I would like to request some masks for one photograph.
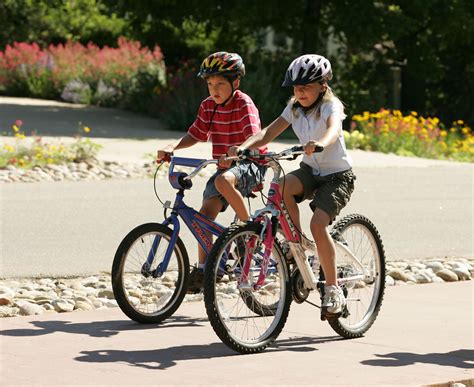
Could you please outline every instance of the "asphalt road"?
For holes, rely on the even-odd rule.
[[[159,222],[163,220],[163,211],[153,192],[152,179],[79,182],[0,184],[0,278],[30,276],[87,275],[110,270],[115,251],[120,241],[133,227],[146,222]],[[368,216],[378,228],[384,243],[388,259],[422,259],[434,257],[473,257],[474,213],[474,169],[472,164],[459,163],[402,157],[352,150],[357,178],[355,191],[350,202],[341,215],[357,212]],[[43,135],[61,136],[61,141],[70,141],[77,130],[79,121],[92,128],[91,136],[105,147],[99,155],[103,159],[134,162],[143,161],[144,153],[153,153],[160,146],[181,133],[164,131],[160,121],[117,110],[86,107],[47,101],[11,98],[0,98],[0,131],[3,131],[17,119],[23,119],[23,129],[28,133],[34,130]],[[189,205],[199,209],[205,180],[197,177],[193,189],[186,197]],[[182,156],[206,158],[210,155],[209,144],[198,144],[192,148],[179,152]],[[185,229],[182,234],[192,262],[196,254],[195,242]],[[160,183],[159,191],[164,199],[173,200],[174,194],[165,178]],[[301,211],[303,225],[308,225],[311,214],[307,205],[303,203]],[[233,217],[229,210],[217,219],[223,224],[229,224]],[[288,142],[272,143],[272,151],[290,146]],[[14,141],[11,137],[0,137],[0,143]],[[296,168],[297,163],[285,164],[287,171]],[[262,203],[256,198],[252,209],[257,209]]]
[[[43,275],[83,275],[109,271],[116,248],[127,232],[137,225],[147,222],[159,222],[163,220],[163,211],[153,192],[152,180],[118,180],[78,182],[16,184],[1,184],[2,241],[0,278]],[[384,243],[388,259],[418,259],[434,257],[473,257],[473,231],[472,168],[457,165],[453,167],[411,168],[357,168],[357,186],[351,202],[341,215],[355,212],[364,214],[370,218],[378,228]],[[197,178],[193,188],[186,197],[188,205],[199,208],[205,178]],[[192,262],[196,251],[195,243],[187,229],[182,234]],[[167,181],[163,178],[159,184],[159,192],[163,199],[172,199],[174,194]],[[308,225],[311,213],[304,203],[301,208],[302,224]],[[224,225],[232,221],[232,211],[227,211],[217,219]],[[261,202],[255,198],[253,208],[257,209]]]

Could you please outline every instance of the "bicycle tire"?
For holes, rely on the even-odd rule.
[[[262,245],[258,243],[262,227],[261,223],[249,223],[245,225],[231,226],[217,239],[207,258],[204,283],[204,300],[208,317],[215,332],[222,342],[235,351],[245,354],[261,352],[276,340],[285,325],[289,312],[292,297],[286,260],[277,243],[273,245],[272,262],[267,271],[266,283],[256,291],[251,285],[239,289],[243,262],[233,259],[229,252],[233,242],[239,238],[256,239],[257,252],[252,257],[250,283],[254,285],[256,277],[260,271],[259,262],[260,258],[259,253]],[[258,307],[248,307],[251,300],[268,299],[272,301],[258,301]],[[275,305],[276,310],[271,309],[270,314],[265,314],[265,309],[262,305]],[[223,281],[222,274],[225,265],[224,276],[228,276],[228,282]],[[228,294],[227,289],[235,289],[233,294]]]
[[[337,318],[328,318],[328,322],[334,331],[344,338],[355,338],[363,336],[374,323],[380,310],[384,294],[385,284],[385,256],[383,244],[379,233],[374,224],[365,216],[358,214],[350,214],[338,221],[330,231],[333,238],[345,244],[367,269],[372,270],[374,281],[360,281],[341,286],[348,302],[346,308],[341,317]],[[348,262],[340,262],[337,258],[338,278],[355,274],[358,270]],[[355,315],[362,311],[360,318]]]
[[[131,319],[137,322],[146,324],[151,323],[159,323],[173,315],[182,302],[187,290],[189,278],[189,260],[187,252],[181,239],[178,237],[166,272],[161,276],[155,278],[153,273],[163,257],[173,232],[169,227],[155,223],[148,223],[139,226],[129,232],[120,244],[116,252],[112,268],[112,286],[117,303],[123,312]],[[149,252],[156,236],[160,236],[160,243],[154,255],[154,259],[151,267],[145,266]]]

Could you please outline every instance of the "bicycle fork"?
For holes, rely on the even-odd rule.
[[[180,227],[179,222],[175,216],[171,216],[163,222],[163,225],[168,226],[173,223],[173,232],[165,253],[162,261],[157,265],[156,269],[152,271],[150,270],[152,266],[159,246],[161,242],[162,236],[156,235],[153,241],[153,243],[148,254],[146,262],[142,266],[141,270],[141,274],[148,278],[151,274],[154,278],[158,278],[162,276],[164,272],[166,272],[169,262],[179,235]]]
[[[261,262],[259,275],[255,283],[251,284],[249,280],[249,275],[251,263],[257,243],[256,242],[256,237],[253,237],[248,243],[248,248],[244,262],[242,275],[239,284],[239,289],[251,288],[254,290],[261,288],[264,284],[267,274],[268,267],[273,249],[274,239],[276,234],[277,224],[277,217],[272,217],[271,221],[268,217],[264,217],[265,220],[260,237],[265,247],[263,258]]]

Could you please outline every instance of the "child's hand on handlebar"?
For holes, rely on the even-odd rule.
[[[228,153],[227,151],[228,156],[233,157],[237,156],[241,153],[243,149],[241,147],[237,146],[231,146],[233,147],[229,148]]]
[[[225,155],[221,155],[218,161],[218,167],[221,168],[228,168],[231,166],[232,162],[232,160],[229,160],[227,159],[228,155],[224,154]]]
[[[324,149],[324,145],[318,141],[310,140],[304,146],[303,144],[303,148],[304,150],[306,155],[311,155],[311,154],[316,152],[320,152]]]
[[[163,150],[158,150],[157,153],[157,157],[156,162],[159,164],[165,161],[170,161],[171,157],[173,154],[173,152],[165,149]]]

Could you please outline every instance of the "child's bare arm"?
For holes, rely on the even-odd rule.
[[[194,145],[199,141],[188,134],[187,134],[174,143],[169,144],[165,147],[157,151],[157,159],[160,160],[164,158],[166,154],[169,154],[174,152],[175,150],[182,149],[190,147]]]
[[[277,137],[281,133],[290,125],[286,120],[281,117],[279,117],[260,132],[247,139],[244,143],[237,147],[230,148],[228,152],[229,156],[235,156],[239,151],[250,148],[257,148],[267,144]]]

